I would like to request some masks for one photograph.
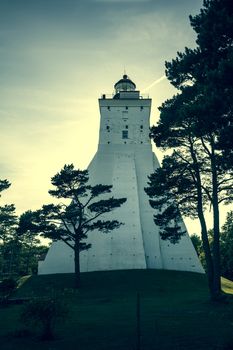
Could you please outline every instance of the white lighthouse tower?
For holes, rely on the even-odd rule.
[[[119,208],[107,214],[106,219],[117,219],[125,224],[118,229],[106,234],[96,231],[90,232],[88,242],[93,246],[87,251],[80,252],[81,272],[108,270],[133,269],[165,269],[198,272],[202,273],[203,269],[187,232],[176,245],[160,239],[159,230],[153,220],[154,211],[151,207],[144,189],[147,185],[148,177],[159,165],[157,158],[153,152],[149,136],[149,122],[151,106],[151,99],[142,97],[135,84],[125,75],[114,85],[115,91],[111,97],[104,95],[99,99],[100,117],[101,115],[98,150],[88,168],[91,185],[100,183],[113,185],[113,193],[115,197],[127,197],[126,203]],[[74,262],[73,251],[62,242],[54,242],[48,252],[45,261],[39,265],[39,274],[74,272]]]

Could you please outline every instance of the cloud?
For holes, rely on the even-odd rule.
[[[157,79],[151,83],[151,84],[141,91],[143,92],[143,93],[151,89],[151,88],[159,83],[165,79],[166,79],[166,77],[164,74],[163,76],[158,79]]]
[[[151,2],[151,0],[94,0],[94,2],[105,3],[140,3]]]
[[[4,195],[4,200],[15,203],[19,212],[30,208],[35,209],[50,199],[47,195],[47,191],[50,186],[50,179],[64,164],[73,162],[77,167],[86,167],[96,150],[98,140],[99,118],[97,98],[102,93],[111,93],[114,83],[119,80],[124,66],[139,88],[144,85],[148,91],[150,88],[153,101],[152,112],[153,119],[158,113],[156,107],[174,93],[168,81],[163,79],[164,62],[174,57],[176,52],[194,41],[192,31],[188,23],[188,15],[201,5],[202,0],[179,0],[175,1],[151,0],[42,0],[35,1],[22,0],[0,1],[0,94],[1,98],[0,115],[1,124],[0,169],[2,176],[12,181],[12,186]],[[163,88],[158,84],[163,81]]]

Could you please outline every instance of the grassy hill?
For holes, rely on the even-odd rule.
[[[209,301],[206,279],[203,275],[185,272],[153,270],[133,270],[129,271],[99,272],[82,274],[82,287],[80,291],[73,291],[73,274],[65,274],[42,276],[35,276],[25,279],[15,296],[19,297],[33,297],[62,292],[69,308],[69,313],[66,321],[56,326],[56,339],[51,342],[40,342],[35,334],[25,337],[17,337],[22,326],[19,320],[19,315],[23,306],[17,305],[0,308],[0,333],[2,350],[22,349],[27,350],[53,350],[57,349],[100,350],[136,350],[136,316],[137,292],[140,292],[141,310],[141,350],[170,349],[193,349],[197,350],[220,349],[233,349],[233,303],[214,304]],[[223,278],[223,287],[227,293],[233,293],[233,283]]]

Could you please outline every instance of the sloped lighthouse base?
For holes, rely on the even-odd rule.
[[[105,216],[109,219],[116,219],[124,223],[119,229],[107,234],[96,231],[90,232],[88,241],[93,246],[87,251],[83,251],[80,255],[82,272],[108,270],[133,269],[163,269],[200,272],[204,272],[191,241],[187,232],[181,239],[179,243],[173,244],[160,238],[159,231],[153,220],[154,212],[150,205],[144,190],[147,184],[147,178],[159,165],[156,157],[153,152],[149,138],[149,122],[151,103],[151,99],[143,99],[135,89],[135,84],[125,76],[115,85],[116,93],[110,100],[104,97],[99,100],[101,117],[99,145],[97,152],[89,167],[90,183],[95,184],[100,183],[113,185],[113,195],[118,198],[123,197],[127,198],[126,204]],[[62,273],[69,273],[74,272],[74,255],[72,250],[62,242],[54,242],[48,252],[45,261],[40,263],[39,274]]]

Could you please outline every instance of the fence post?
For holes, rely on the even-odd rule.
[[[137,326],[137,344],[136,348],[137,350],[141,350],[141,316],[140,311],[141,313],[140,306],[140,295],[138,291],[137,293],[137,301],[136,310]]]

